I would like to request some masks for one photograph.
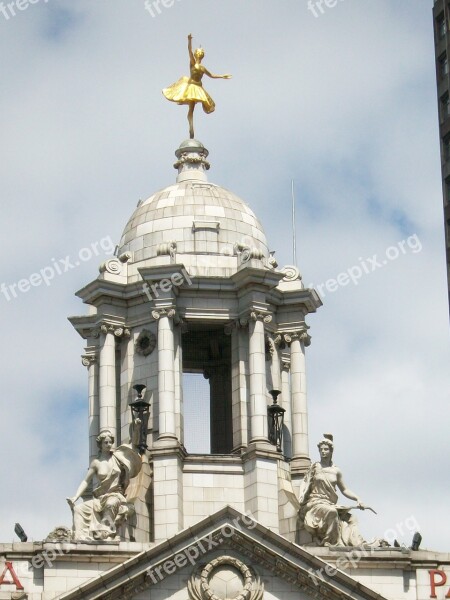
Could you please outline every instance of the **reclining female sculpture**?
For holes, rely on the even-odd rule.
[[[358,496],[348,489],[344,483],[341,470],[332,463],[333,448],[333,436],[326,433],[318,445],[321,461],[312,464],[302,483],[299,499],[300,506],[299,515],[305,529],[314,536],[320,545],[327,546],[355,546],[368,545],[359,532],[356,519],[349,511],[354,507],[344,507],[337,504],[338,498],[336,487],[346,497],[358,503],[354,508],[374,510],[362,503]],[[380,541],[376,540],[369,545],[380,545]]]
[[[118,529],[128,516],[131,508],[126,499],[126,492],[130,479],[134,477],[139,473],[142,462],[141,457],[131,446],[122,445],[113,452],[114,436],[107,430],[100,433],[97,439],[99,454],[97,458],[92,461],[85,479],[81,483],[74,497],[67,499],[73,513],[73,540],[114,540],[117,536]],[[92,480],[97,480],[97,485],[93,491],[93,498],[76,505],[76,501],[86,492]]]

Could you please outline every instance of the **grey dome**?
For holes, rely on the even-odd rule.
[[[241,199],[231,192],[207,181],[206,172],[209,168],[207,160],[208,152],[199,140],[185,140],[176,151],[177,161],[174,166],[179,172],[176,182],[151,196],[137,207],[124,230],[119,246],[119,256],[127,252],[132,254],[129,276],[136,278],[140,267],[167,264],[167,254],[174,261],[199,270],[205,275],[218,276],[229,276],[238,269],[237,254],[247,251],[251,256],[264,260],[270,256],[265,235],[261,225],[253,212]]]
[[[207,182],[192,180],[187,180],[167,187],[148,198],[135,210],[124,230],[120,243],[119,254],[129,251],[133,252],[133,262],[140,262],[157,256],[159,244],[175,242],[177,255],[188,254],[222,254],[226,256],[233,256],[235,243],[259,249],[267,259],[269,253],[266,238],[261,225],[251,209],[236,195],[221,187]]]

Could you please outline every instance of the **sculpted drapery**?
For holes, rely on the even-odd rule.
[[[114,436],[108,431],[104,431],[98,436],[97,441],[100,450],[98,458],[94,459],[91,464],[86,477],[80,485],[74,497],[67,499],[73,513],[73,540],[111,540],[117,537],[118,529],[128,516],[133,507],[126,500],[126,492],[130,479],[138,474],[142,463],[140,455],[130,446],[123,445],[113,451]],[[91,481],[96,482],[93,492],[93,498],[78,504],[74,504],[87,490]]]

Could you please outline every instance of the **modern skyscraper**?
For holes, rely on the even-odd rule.
[[[449,68],[450,46],[449,24],[450,6],[447,0],[435,0],[433,10],[436,65],[437,88],[439,108],[439,121],[442,175],[445,230],[447,269],[449,296],[449,306],[450,304],[450,181],[450,79]]]

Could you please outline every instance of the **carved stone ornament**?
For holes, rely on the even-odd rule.
[[[174,241],[170,241],[168,242],[160,243],[157,247],[157,256],[169,255],[171,258],[175,258],[176,251],[177,247],[177,243]]]
[[[283,371],[289,372],[290,368],[290,360],[284,359],[282,359],[281,363],[281,367]]]
[[[293,332],[291,333],[284,333],[283,336],[284,341],[289,345],[294,341],[300,338],[298,332]]]
[[[184,152],[177,155],[178,160],[174,164],[174,168],[179,169],[186,164],[197,165],[203,165],[206,171],[210,169],[210,163],[206,159],[208,153],[200,152],[196,153],[190,152]]]
[[[300,340],[306,347],[310,346],[311,342],[311,337],[307,331],[310,327],[305,324],[301,329],[291,332],[287,332],[282,334],[284,341],[289,345],[295,340]]]
[[[274,254],[275,253],[271,252],[267,262],[269,268],[274,270],[278,267],[278,263],[274,256]]]
[[[264,257],[264,252],[254,247],[252,247],[236,242],[233,247],[234,254],[237,255],[241,263],[247,262],[251,259],[255,259],[262,260]]]
[[[109,323],[105,322],[100,325],[100,332],[104,334],[111,333],[116,337],[130,337],[131,333],[129,329],[125,327],[116,325]]]
[[[262,321],[266,324],[270,323],[271,322],[273,317],[270,314],[261,312],[253,311],[250,314],[250,318],[254,321]]]
[[[270,336],[266,336],[266,354],[270,355],[269,356],[268,358],[273,357],[276,353],[276,343],[274,339]]]
[[[118,257],[120,262],[122,263],[126,263],[132,261],[133,256],[132,252],[128,251],[123,253]]]
[[[57,526],[47,537],[45,541],[48,542],[69,542],[72,540],[73,534],[71,529],[65,526]]]
[[[145,357],[152,353],[156,346],[157,340],[155,334],[147,329],[143,329],[140,333],[135,343],[135,351],[136,353]]]
[[[91,355],[87,354],[81,356],[82,365],[88,368],[97,361],[97,359],[95,355]]]
[[[311,336],[305,331],[304,331],[300,333],[300,338],[306,347],[310,346],[311,342]]]
[[[292,265],[287,265],[281,269],[281,272],[285,274],[284,275],[283,281],[290,282],[290,281],[301,280],[302,278],[300,273],[297,267]]]
[[[155,320],[159,320],[161,316],[166,316],[169,318],[174,318],[176,313],[177,312],[173,309],[166,309],[162,308],[164,309],[156,309],[151,312],[152,316]]]
[[[122,270],[123,263],[119,259],[114,257],[106,261],[100,265],[99,270],[100,273],[107,272],[111,274],[121,274]]]
[[[231,597],[234,600],[261,600],[264,593],[264,586],[252,568],[247,566],[241,561],[234,557],[225,555],[215,559],[206,565],[202,565],[195,570],[188,582],[188,590],[190,600],[226,600]]]

